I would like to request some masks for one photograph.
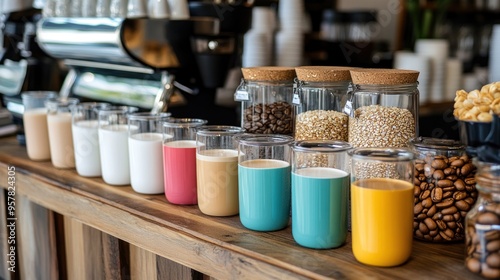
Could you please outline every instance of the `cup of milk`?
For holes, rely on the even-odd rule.
[[[129,153],[128,140],[129,130],[133,131],[139,129],[136,127],[129,127],[128,122],[128,116],[139,109],[135,107],[125,106],[113,106],[99,110],[98,117],[98,133],[100,153],[102,178],[106,184],[113,185],[131,185],[130,174]]]
[[[98,111],[111,106],[109,103],[97,102],[83,102],[71,108],[72,118],[72,129],[75,159],[75,165],[77,173],[81,176],[86,177],[99,177],[102,175],[101,170],[101,166],[98,133]]]
[[[142,112],[131,114],[128,119],[129,135],[129,147],[130,169],[131,186],[134,191],[145,194],[159,194],[164,193],[164,174],[162,150],[162,135],[161,122],[168,119],[171,113],[158,113]]]

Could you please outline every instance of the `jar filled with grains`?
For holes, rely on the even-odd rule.
[[[473,208],[469,211],[466,217],[466,235],[465,242],[466,250],[465,265],[469,271],[490,279],[500,279],[500,164],[479,164],[478,171],[475,176],[477,183],[477,188],[479,192],[479,196],[477,201]]]
[[[294,80],[296,76],[294,67],[279,67],[271,66],[269,67],[256,67],[242,68],[243,77],[242,81],[235,94],[235,101],[241,101],[241,126],[247,133],[262,134],[276,134],[293,135],[294,111],[292,107],[293,91]]]
[[[414,175],[414,213],[413,232],[416,239],[434,242],[445,242],[462,241],[465,237],[465,218],[468,212],[476,202],[478,194],[476,187],[476,181],[474,177],[476,169],[472,162],[472,158],[466,154],[465,146],[456,140],[419,137],[411,140],[411,146],[416,155]]]
[[[411,138],[417,137],[418,129],[419,92],[417,88],[419,71],[395,69],[360,69],[350,69],[352,81],[352,89],[344,107],[344,112],[350,116],[348,130],[348,142],[354,147],[406,148]]]
[[[351,81],[349,68],[345,67],[315,66],[303,66],[295,68],[297,76],[295,83],[296,90],[294,94],[293,102],[295,106],[295,121],[294,134],[295,140],[333,140],[348,141],[348,124],[349,116],[342,111],[346,100],[348,88]]]

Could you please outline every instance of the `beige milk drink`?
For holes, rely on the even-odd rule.
[[[230,216],[239,214],[238,183],[238,152],[236,148],[236,142],[233,138],[243,132],[243,129],[239,127],[227,126],[208,125],[198,128],[196,138],[197,142],[196,163],[197,191],[198,206],[201,212],[207,215],[216,216]]]
[[[47,123],[47,110],[44,103],[47,99],[57,96],[55,92],[41,91],[33,91],[31,92],[26,92],[22,94],[22,99],[25,110],[23,114],[23,123],[26,142],[26,146],[28,157],[32,160],[41,161],[46,160],[50,160],[50,150]]]
[[[56,98],[54,99],[49,99],[46,104],[48,110],[47,121],[52,164],[57,168],[74,168],[75,166],[74,148],[72,130],[72,120],[70,110],[70,106],[78,104],[78,99],[74,98]]]
[[[47,120],[47,114],[45,108],[39,108],[32,110],[28,111],[23,114],[23,121],[26,140],[26,145],[28,157],[33,160],[50,160],[50,151],[48,135]]]

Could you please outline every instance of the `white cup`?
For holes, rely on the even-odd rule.
[[[147,6],[145,0],[130,0],[128,1],[127,12],[127,17],[130,18],[135,18],[146,17],[147,15]]]
[[[128,4],[128,0],[111,0],[110,5],[110,17],[112,17],[125,18],[127,15]]]
[[[81,13],[82,17],[95,17],[96,15],[96,0],[82,0],[82,9]]]
[[[109,17],[110,15],[110,0],[97,0],[96,5],[96,16],[99,17]]]
[[[69,12],[69,16],[74,17],[81,17],[82,15],[82,0],[71,0],[70,3]]]
[[[54,16],[57,17],[66,17],[70,16],[70,5],[69,0],[57,0],[55,1]]]
[[[148,5],[148,14],[150,18],[169,18],[170,16],[170,9],[169,5],[168,0],[149,0]]]
[[[189,19],[190,15],[189,13],[189,9],[187,0],[168,0],[168,2],[170,10],[170,18],[174,20],[182,20]]]

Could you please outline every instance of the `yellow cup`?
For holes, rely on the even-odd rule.
[[[410,258],[412,250],[413,234],[413,210],[414,206],[413,197],[414,188],[413,183],[413,153],[404,149],[358,148],[350,152],[351,160],[351,216],[352,250],[356,259],[363,264],[386,267],[401,265]]]

